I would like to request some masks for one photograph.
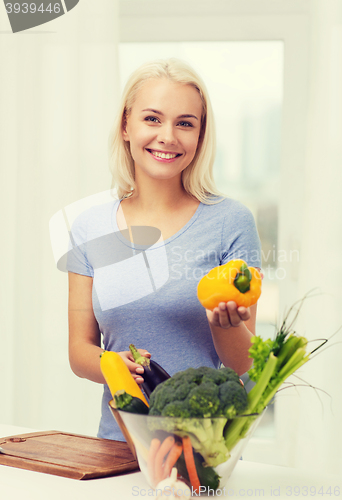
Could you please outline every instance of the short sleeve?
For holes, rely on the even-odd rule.
[[[249,209],[239,202],[235,202],[234,205],[225,216],[223,225],[222,238],[221,266],[231,260],[236,259],[243,259],[249,266],[261,268],[261,245],[260,240],[253,215]]]
[[[88,260],[87,253],[87,224],[88,220],[87,213],[82,213],[75,221],[72,226],[70,233],[69,249],[66,260],[66,271],[87,276],[93,277],[94,273],[93,269]]]

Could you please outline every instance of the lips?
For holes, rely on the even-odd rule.
[[[179,153],[163,151],[159,151],[146,148],[147,151],[155,157],[159,159],[170,160],[174,159],[177,157],[181,156],[181,154]]]

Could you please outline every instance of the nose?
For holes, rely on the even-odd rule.
[[[163,143],[165,145],[175,145],[177,142],[177,140],[174,129],[172,125],[173,124],[164,124],[163,126],[159,128],[158,135],[157,139],[159,143]]]

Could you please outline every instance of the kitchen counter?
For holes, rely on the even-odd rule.
[[[81,480],[70,479],[6,466],[0,466],[0,498],[6,500],[92,500],[100,498],[124,500],[129,499],[156,498],[155,492],[149,486],[141,472],[130,473],[120,476],[99,479]],[[244,497],[270,499],[283,499],[308,497],[323,500],[328,498],[333,499],[342,496],[342,477],[311,474],[306,471],[285,467],[250,462],[241,460],[237,465],[225,488],[213,495],[200,497],[202,498],[232,498]],[[32,432],[36,430],[0,424],[0,437]]]

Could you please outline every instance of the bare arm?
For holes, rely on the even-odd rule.
[[[222,303],[212,311],[207,311],[207,315],[215,348],[220,359],[223,364],[232,368],[240,375],[244,373],[251,367],[252,359],[248,357],[248,350],[251,345],[250,340],[255,333],[256,314],[257,306],[256,304],[247,309],[243,307],[237,308],[235,302],[229,302],[226,304]]]
[[[100,354],[104,351],[101,347],[101,335],[98,324],[94,315],[92,304],[92,294],[93,278],[69,272],[69,305],[68,309],[69,315],[69,360],[72,371],[78,376],[104,385],[105,381],[100,368]],[[143,373],[144,369],[139,365],[134,363],[130,351],[124,351],[119,353],[130,370],[137,383],[143,383],[143,378],[137,374]],[[150,356],[146,351],[138,349],[142,354]]]
[[[71,368],[76,375],[82,378],[86,378],[95,382],[105,384],[105,381],[100,369],[100,355],[103,350],[101,347],[101,338],[99,328],[93,312],[92,303],[92,288],[93,278],[73,273],[69,273],[69,305],[68,309],[69,323],[69,360]]]

